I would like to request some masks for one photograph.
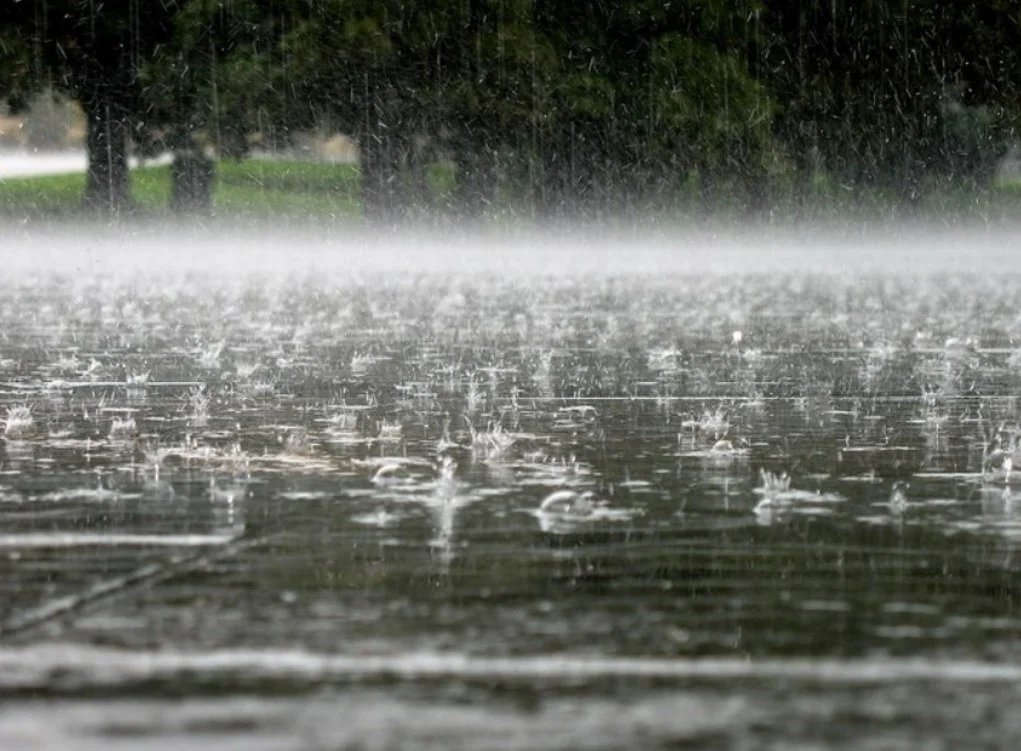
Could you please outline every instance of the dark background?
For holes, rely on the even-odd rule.
[[[171,152],[221,158],[244,156],[254,146],[280,149],[310,130],[349,134],[359,145],[362,207],[367,217],[391,219],[428,202],[437,167],[453,189],[445,208],[468,220],[497,205],[536,216],[637,215],[683,205],[712,213],[722,207],[755,217],[778,205],[802,206],[838,192],[909,207],[932,193],[988,187],[1015,137],[1021,76],[1021,10],[1010,0],[979,2],[803,0],[628,0],[609,2],[494,0],[399,2],[391,0],[106,0],[21,0],[0,6],[0,93],[15,113],[41,91],[60,91],[79,103],[85,115],[90,166],[84,202],[103,211],[120,210],[130,199],[127,153]],[[196,175],[180,168],[174,178],[188,189]]]

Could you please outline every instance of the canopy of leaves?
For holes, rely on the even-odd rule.
[[[478,193],[486,204],[500,187],[545,209],[602,211],[628,204],[657,205],[693,189],[701,196],[730,192],[754,209],[774,187],[812,183],[821,173],[847,187],[890,186],[904,198],[954,183],[985,184],[1017,128],[1021,74],[1021,14],[1010,0],[955,4],[930,0],[805,0],[797,4],[775,0],[595,0],[466,0],[412,3],[401,0],[169,0],[151,4],[133,0],[21,0],[0,9],[0,93],[16,106],[47,83],[80,97],[99,79],[122,91],[138,145],[149,149],[212,146],[223,154],[244,154],[254,137],[279,144],[297,130],[315,128],[352,134],[362,146],[363,171],[379,185],[413,184],[422,163],[445,159],[457,167],[462,199]]]

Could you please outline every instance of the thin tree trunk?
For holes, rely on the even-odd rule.
[[[400,167],[401,155],[400,143],[397,137],[384,130],[375,129],[375,132],[363,132],[359,140],[363,213],[367,221],[374,223],[392,223],[398,221],[403,213]]]
[[[563,136],[560,132],[549,135],[540,145],[538,159],[539,167],[537,176],[538,180],[536,195],[537,202],[534,208],[535,217],[542,222],[555,222],[570,214],[574,206],[574,197],[571,193],[569,149]]]
[[[359,137],[359,158],[361,177],[362,201],[363,214],[367,222],[373,223],[381,221],[385,215],[384,177],[382,167],[383,155],[377,132],[371,128],[364,128]]]
[[[486,212],[492,205],[496,197],[497,185],[496,162],[495,155],[489,145],[487,135],[477,126],[475,132],[466,134],[460,138],[456,158],[458,167],[457,198],[457,212],[461,219],[468,222],[477,222],[482,220]]]
[[[129,208],[130,203],[127,140],[129,125],[127,108],[109,85],[101,82],[91,86],[82,103],[87,122],[88,173],[84,201],[85,207],[104,213],[115,214]]]
[[[420,215],[433,209],[434,203],[429,181],[428,168],[432,154],[432,142],[423,142],[413,138],[408,143],[406,151],[407,156],[402,203],[406,211],[412,211]]]
[[[191,214],[208,215],[212,214],[212,195],[215,178],[215,163],[195,148],[176,152],[171,169],[171,209],[180,214]]]
[[[362,122],[359,138],[363,215],[368,222],[378,224],[392,224],[400,220],[403,214],[400,173],[402,150],[401,130],[403,125],[398,111],[389,101],[390,93],[379,89],[377,82],[366,76],[365,85],[365,112]]]

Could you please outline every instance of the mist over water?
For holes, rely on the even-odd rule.
[[[756,273],[776,272],[843,273],[908,273],[1009,271],[1021,248],[1021,232],[1008,224],[956,223],[950,226],[842,222],[796,225],[738,225],[730,224],[621,226],[617,224],[474,231],[456,226],[380,230],[341,225],[304,224],[296,220],[284,226],[261,219],[245,222],[183,219],[179,221],[31,225],[23,227],[10,223],[0,227],[0,257],[6,274],[19,272],[154,273],[192,270],[237,275],[254,273],[283,274],[384,271],[446,275],[483,272],[526,275]]]

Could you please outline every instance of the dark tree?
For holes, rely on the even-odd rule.
[[[176,210],[207,212],[211,209],[212,162],[209,154],[222,158],[243,158],[250,152],[250,137],[259,130],[271,134],[288,123],[287,98],[279,93],[286,90],[286,68],[278,42],[286,26],[286,15],[274,11],[276,4],[259,0],[235,0],[228,4],[206,0],[189,0],[181,5],[172,20],[173,33],[166,43],[155,47],[139,71],[139,88],[143,114],[136,130],[136,144],[146,153],[172,152],[176,157],[172,177],[171,205]]]
[[[999,157],[1019,126],[1018,83],[1021,79],[1021,19],[1012,0],[957,4],[932,0],[802,0],[673,0],[455,0],[416,4],[402,0],[104,0],[25,0],[0,3],[0,92],[16,107],[47,84],[70,93],[87,113],[90,162],[86,204],[106,210],[120,210],[128,201],[127,145],[243,156],[255,131],[279,141],[298,129],[342,130],[359,143],[363,206],[369,220],[390,223],[418,202],[433,207],[426,167],[437,160],[453,168],[453,206],[462,217],[479,218],[495,203],[529,203],[538,215],[571,216],[673,208],[681,202],[754,211],[766,206],[785,185],[806,199],[820,181],[857,191],[879,191],[909,203],[928,190],[988,183]]]
[[[365,2],[361,0],[327,0],[312,4],[296,4],[293,10],[291,31],[282,38],[289,82],[280,94],[292,104],[287,111],[288,126],[308,128],[326,122],[355,136],[359,144],[363,210],[369,221],[388,221],[401,213],[400,165],[409,134],[408,122],[412,113],[415,70],[401,54],[399,42],[402,2]]]
[[[797,4],[764,0],[766,24],[772,36],[760,51],[765,77],[779,104],[776,131],[806,182],[819,169],[854,190],[877,187],[910,202],[926,191],[959,183],[984,184],[991,178],[995,164],[1004,150],[1017,107],[1019,30],[1016,4],[1002,0],[980,3],[946,3],[935,0],[901,0],[897,2],[851,2],[847,0],[808,0]]]
[[[49,84],[64,91],[80,103],[87,120],[88,177],[84,205],[103,212],[117,212],[129,206],[128,144],[139,110],[138,72],[144,59],[172,34],[172,19],[180,4],[175,0],[147,3],[136,0],[107,0],[101,3],[88,0],[29,0],[2,3],[0,21],[0,69],[6,72],[0,82],[11,105],[23,105],[29,94]]]

